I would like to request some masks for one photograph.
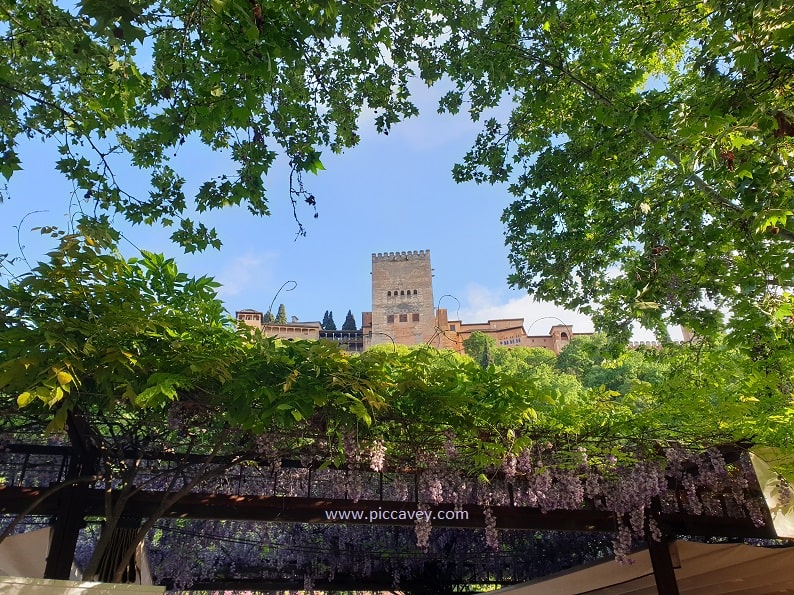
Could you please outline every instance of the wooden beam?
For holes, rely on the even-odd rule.
[[[239,496],[235,495],[192,493],[179,500],[164,516],[169,517],[310,523],[332,523],[325,513],[333,511],[362,511],[362,518],[334,521],[341,524],[376,524],[413,526],[413,520],[369,520],[369,512],[381,510],[412,511],[416,509],[416,502],[365,500],[359,501],[279,496]],[[536,508],[510,507],[492,507],[499,529],[593,531],[614,532],[615,521],[613,512],[593,510],[561,510],[544,512]],[[665,533],[699,536],[728,536],[744,538],[773,538],[776,534],[771,526],[755,527],[749,519],[682,514],[660,514],[659,521],[660,527]],[[0,513],[11,514],[21,512],[45,490],[40,488],[7,487],[0,487]],[[140,492],[130,499],[125,514],[148,519],[165,496],[162,492]],[[468,519],[448,520],[433,519],[435,527],[484,528],[482,507],[467,504],[461,508],[469,514]],[[90,488],[85,497],[85,515],[103,517],[104,490]],[[57,502],[52,497],[36,508],[32,514],[55,514],[59,511]],[[435,511],[453,511],[451,504],[432,508]]]
[[[66,580],[71,579],[71,571],[80,529],[84,526],[84,518],[88,497],[93,490],[85,482],[67,487],[60,491],[55,499],[57,505],[50,544],[45,567],[44,578]],[[74,479],[84,475],[93,475],[96,470],[98,455],[92,445],[89,437],[90,429],[85,419],[70,412],[67,423],[67,428],[73,447],[66,479]]]
[[[650,559],[652,564],[658,595],[679,595],[679,591],[675,575],[675,572],[670,551],[670,543],[666,541],[656,541],[652,538],[647,540],[649,549]]]

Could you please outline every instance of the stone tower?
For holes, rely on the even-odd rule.
[[[432,274],[429,249],[419,251],[395,252],[372,254],[372,330],[371,345],[390,343],[392,339],[398,344],[417,344],[429,341],[434,337],[436,330],[432,284]]]

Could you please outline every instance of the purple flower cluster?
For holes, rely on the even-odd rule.
[[[426,513],[420,517],[418,515],[414,523],[416,538],[416,545],[421,551],[427,552],[429,548],[430,538],[432,527],[429,515],[427,513],[429,510],[429,506],[422,504],[418,504],[417,510]]]
[[[495,552],[500,550],[500,545],[496,525],[496,519],[491,508],[487,506],[483,508],[483,513],[485,520],[485,538],[487,547]]]

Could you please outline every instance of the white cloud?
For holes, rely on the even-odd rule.
[[[547,333],[551,326],[558,324],[572,325],[574,333],[586,333],[593,332],[593,325],[591,320],[583,314],[565,309],[550,303],[535,301],[531,296],[525,295],[505,301],[501,293],[478,285],[470,285],[466,288],[461,309],[461,319],[465,322],[485,322],[490,319],[509,318],[524,318],[524,329],[531,335],[542,335]]]
[[[233,259],[217,274],[216,279],[222,286],[217,293],[224,300],[245,294],[263,294],[272,289],[272,269],[277,257],[276,252],[267,252],[254,254],[249,252]]]
[[[473,283],[466,288],[460,310],[460,319],[465,323],[486,322],[491,319],[510,318],[524,318],[524,327],[528,335],[545,335],[554,324],[563,324],[572,326],[574,334],[593,332],[594,326],[590,318],[581,313],[565,309],[548,302],[540,302],[527,295],[505,300],[503,293]],[[652,332],[635,325],[632,341],[652,341],[656,339]],[[681,332],[676,326],[669,330],[673,339],[681,339]],[[450,308],[449,317],[455,318],[455,312]]]

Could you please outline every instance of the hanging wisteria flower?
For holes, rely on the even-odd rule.
[[[455,443],[456,437],[455,432],[451,430],[445,431],[445,444],[444,446],[447,459],[451,461],[458,457],[458,451],[457,447]]]
[[[417,547],[425,552],[427,552],[429,548],[429,542],[432,529],[429,508],[427,505],[419,504],[416,511],[424,513],[422,514],[417,514],[415,522],[416,543]]]
[[[346,497],[355,503],[359,501],[361,498],[363,490],[363,480],[362,473],[355,470],[349,470],[346,476]]]
[[[788,508],[792,502],[792,487],[782,475],[778,475],[778,506],[783,509]]]
[[[443,485],[438,477],[430,472],[427,472],[423,474],[422,480],[423,488],[422,492],[423,500],[437,504],[441,503],[443,500]]]
[[[657,521],[652,517],[648,517],[648,530],[650,535],[653,540],[657,542],[661,542],[663,537],[662,533],[659,527]]]
[[[348,463],[358,462],[360,458],[360,454],[357,441],[355,435],[351,432],[345,432],[342,439],[345,457]]]
[[[765,513],[761,505],[756,499],[745,501],[745,507],[755,527],[763,527],[766,523]]]
[[[618,529],[613,540],[613,551],[617,562],[621,564],[633,564],[634,560],[630,556],[632,545],[632,533],[629,527],[618,520]]]
[[[496,519],[491,508],[487,506],[483,508],[483,513],[485,521],[485,538],[487,547],[493,551],[499,551],[499,540],[496,525]]]
[[[726,478],[728,474],[726,463],[722,453],[716,448],[710,448],[707,452],[713,471],[719,478]]]
[[[519,455],[517,462],[517,472],[527,475],[531,473],[533,469],[533,463],[531,449],[528,447],[523,449]]]
[[[255,437],[254,444],[259,454],[266,460],[267,460],[273,470],[276,471],[281,468],[281,457],[279,454],[273,435],[265,433]]]
[[[578,467],[580,472],[586,472],[588,468],[588,456],[586,448],[581,446],[577,448],[577,453],[579,458],[579,462]]]
[[[378,472],[382,471],[385,459],[386,447],[382,440],[376,440],[370,448],[369,455],[370,453],[370,467],[373,471]]]
[[[517,457],[512,453],[508,453],[505,457],[502,464],[502,469],[508,482],[512,482],[512,481],[516,474],[517,468]]]

